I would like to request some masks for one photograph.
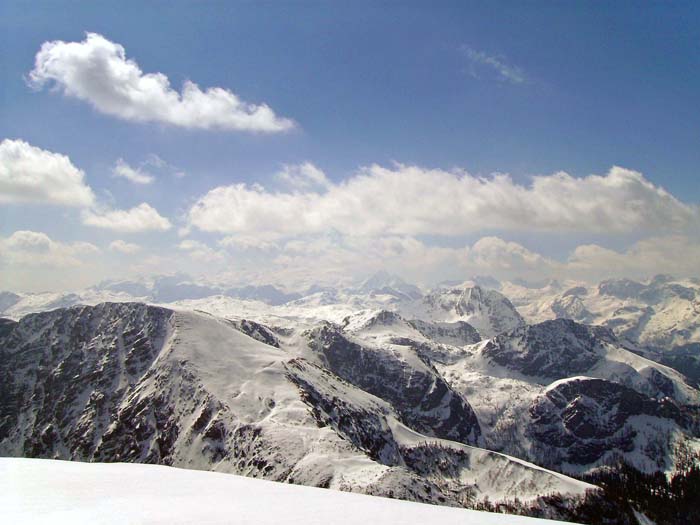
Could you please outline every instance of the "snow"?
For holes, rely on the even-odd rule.
[[[63,524],[90,523],[94,524],[153,523],[183,524],[196,523],[278,524],[321,525],[365,525],[369,523],[381,523],[461,525],[477,524],[482,525],[554,525],[561,522],[466,510],[266,481],[225,474],[185,470],[162,466],[112,463],[108,464],[82,463],[49,460],[2,458],[0,462],[0,506],[3,510],[3,518],[7,523]]]

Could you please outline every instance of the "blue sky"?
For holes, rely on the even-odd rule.
[[[128,210],[145,202],[173,225],[166,231],[127,232],[86,224],[84,208],[6,197],[0,217],[0,236],[9,240],[16,231],[41,232],[70,251],[70,243],[85,242],[97,247],[92,265],[79,269],[49,260],[27,269],[22,257],[5,257],[2,286],[30,287],[73,286],[116,273],[148,272],[142,262],[150,258],[158,270],[166,259],[182,270],[201,271],[206,254],[184,261],[194,250],[177,247],[185,240],[204,244],[211,252],[205,271],[247,279],[303,279],[305,260],[285,249],[289,241],[310,243],[333,260],[307,272],[342,274],[354,266],[349,250],[364,258],[389,237],[404,246],[404,257],[425,257],[413,270],[380,249],[376,265],[405,271],[408,278],[431,280],[490,268],[473,246],[485,237],[516,258],[507,268],[494,271],[504,277],[550,273],[566,277],[601,278],[614,255],[606,252],[594,271],[565,268],[578,246],[596,246],[625,257],[639,256],[639,241],[674,238],[683,246],[694,243],[700,190],[697,171],[700,161],[700,7],[695,3],[490,3],[440,2],[435,6],[415,2],[367,3],[151,3],[36,3],[4,2],[0,10],[2,81],[0,85],[0,139],[20,139],[35,148],[68,156],[95,194],[95,207]],[[552,228],[552,217],[518,227],[498,221],[447,231],[438,219],[414,228],[424,217],[407,217],[412,226],[392,228],[391,217],[370,231],[355,231],[335,215],[316,210],[329,227],[317,227],[310,218],[294,229],[214,214],[220,220],[241,225],[227,228],[192,218],[192,206],[215,189],[241,183],[263,185],[265,195],[308,193],[327,195],[357,177],[359,168],[373,165],[403,173],[395,164],[491,178],[494,173],[508,173],[516,189],[529,188],[534,176],[549,176],[562,170],[579,182],[591,174],[605,176],[614,165],[643,174],[643,183],[629,190],[647,207],[664,211],[652,216],[643,211],[618,232],[601,221],[586,227]],[[156,118],[144,123],[100,110],[88,98],[71,96],[54,76],[32,90],[27,81],[43,42],[83,42],[88,31],[122,47],[143,73],[163,73],[178,93],[187,79],[203,89],[220,86],[250,104],[267,104],[278,118],[294,120],[294,128],[278,132],[196,128]],[[280,172],[300,173],[302,163],[312,163],[332,186],[291,188],[281,183]],[[152,184],[135,184],[113,173],[118,159],[155,177]],[[649,265],[625,267],[632,275],[687,270],[650,257]],[[128,255],[107,248],[116,239],[141,247]],[[682,206],[654,201],[662,187]],[[376,207],[358,207],[358,223],[370,221],[363,213],[376,217]],[[632,197],[617,193],[600,206],[614,206]],[[429,248],[458,250],[466,246],[469,253],[435,254]],[[262,238],[271,246],[250,248],[249,237]],[[458,213],[443,220],[470,221],[472,216]],[[426,261],[438,261],[430,272],[420,275]],[[248,241],[221,244],[228,234]],[[165,167],[146,162],[155,155],[166,162]],[[653,185],[652,196],[637,191],[647,183]],[[21,245],[5,242],[6,254]],[[599,195],[594,186],[579,192]]]

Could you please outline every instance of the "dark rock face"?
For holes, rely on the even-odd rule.
[[[111,412],[138,381],[157,356],[166,333],[171,312],[161,308],[132,304],[105,304],[94,307],[77,307],[30,315],[5,330],[0,338],[0,357],[2,381],[0,385],[0,450],[7,449],[11,444],[23,450],[23,454],[32,457],[68,457],[72,459],[83,459],[91,457]],[[25,419],[27,413],[33,414],[30,420]]]
[[[339,327],[327,324],[310,331],[310,347],[321,354],[329,370],[346,381],[390,403],[408,426],[424,434],[472,444],[477,442],[481,434],[477,418],[469,403],[451,388],[429,362],[425,362],[414,350],[410,349],[419,365],[403,359],[389,349],[363,346],[346,338]]]
[[[278,338],[272,330],[266,326],[256,322],[244,319],[236,321],[231,321],[233,326],[250,337],[256,340],[273,347],[280,348],[280,344]]]
[[[486,344],[483,354],[499,365],[522,372],[523,374],[557,379],[581,374],[591,368],[601,357],[599,350],[601,341],[614,341],[614,335],[605,328],[582,325],[568,319],[557,319],[530,326],[519,328],[511,332],[498,336]]]
[[[531,420],[528,430],[529,435],[542,444],[559,449],[563,456],[562,460],[575,464],[589,464],[598,460],[608,451],[618,450],[628,452],[634,449],[635,429],[626,425],[630,417],[645,415],[673,421],[681,425],[684,419],[680,408],[669,398],[658,400],[643,395],[628,387],[607,380],[587,378],[575,378],[556,385],[535,400],[529,409]]]
[[[17,324],[17,322],[13,320],[4,318],[0,318],[0,338],[4,337],[12,331]]]
[[[700,343],[691,343],[686,345],[663,351],[649,357],[655,360],[679,371],[688,379],[690,384],[696,388],[700,388]]]

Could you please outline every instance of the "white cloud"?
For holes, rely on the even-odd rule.
[[[284,165],[282,170],[275,176],[282,182],[294,189],[301,190],[306,190],[316,188],[325,188],[329,187],[330,183],[324,172],[308,161],[298,165]]]
[[[146,203],[141,204],[128,210],[87,210],[83,212],[83,223],[87,225],[123,232],[130,233],[150,231],[165,231],[171,228],[171,222],[166,218],[161,216],[156,210]]]
[[[479,51],[468,46],[461,46],[460,49],[470,62],[472,67],[470,72],[472,76],[479,77],[477,68],[486,68],[496,73],[499,80],[508,82],[514,84],[521,84],[527,81],[525,74],[521,68],[508,63],[505,57],[490,55],[482,51]]]
[[[530,185],[517,184],[508,175],[498,174],[488,178],[475,177],[461,171],[428,170],[412,166],[398,165],[391,169],[373,165],[345,181],[335,184],[329,182],[323,191],[270,192],[257,185],[236,184],[214,188],[196,202],[187,213],[191,224],[205,231],[234,234],[291,236],[337,232],[343,235],[373,236],[382,235],[410,236],[421,235],[455,236],[482,231],[582,232],[591,233],[665,232],[696,228],[700,216],[697,207],[685,204],[635,171],[614,167],[604,176],[592,175],[582,178],[576,178],[562,172],[551,175],[533,177]]]
[[[151,184],[156,178],[151,174],[142,170],[141,168],[133,168],[121,158],[117,160],[117,161],[113,169],[113,174],[118,177],[124,178],[136,184],[142,184],[140,185]]]
[[[36,56],[34,69],[29,73],[30,84],[38,89],[51,82],[67,95],[87,102],[99,111],[125,120],[143,122],[159,122],[187,128],[215,129],[273,133],[288,130],[294,127],[293,121],[277,116],[271,108],[265,104],[258,105],[245,102],[228,89],[213,87],[202,91],[196,83],[186,80],[180,93],[171,88],[167,75],[160,73],[144,73],[133,59],[127,59],[124,47],[96,33],[87,33],[85,41],[78,42],[51,41],[43,44]]]
[[[225,259],[225,255],[221,251],[214,250],[205,244],[195,240],[187,239],[180,242],[177,247],[181,250],[187,252],[192,259],[202,262],[221,262]]]
[[[21,140],[4,139],[0,144],[0,203],[39,203],[78,207],[91,206],[95,198],[91,188],[85,184],[83,171],[75,167],[67,156],[41,149]]]
[[[0,238],[0,260],[6,263],[14,265],[29,266],[69,267],[84,264],[84,259],[100,252],[99,248],[90,243],[84,242],[63,243],[52,240],[46,233],[23,230],[19,230],[6,238]]]
[[[119,252],[125,254],[133,254],[141,250],[141,246],[137,244],[128,242],[121,240],[116,240],[111,242],[109,246],[109,250]]]

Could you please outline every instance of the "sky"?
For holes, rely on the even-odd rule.
[[[597,280],[622,276],[642,278],[659,273],[698,277],[700,265],[700,6],[693,2],[438,2],[432,6],[417,2],[156,2],[33,2],[4,1],[0,6],[0,289],[28,291],[77,289],[100,281],[182,271],[201,279],[235,284],[274,283],[292,288],[359,278],[383,268],[421,285],[485,274],[500,278]]]

